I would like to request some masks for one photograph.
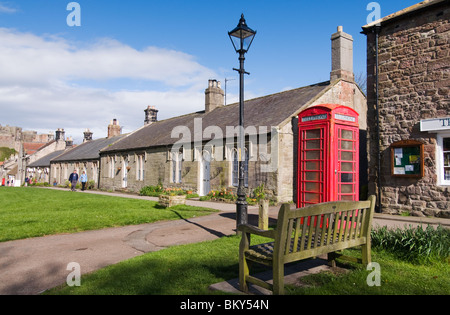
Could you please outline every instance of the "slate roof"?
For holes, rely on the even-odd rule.
[[[50,167],[50,162],[52,159],[57,157],[65,152],[67,150],[58,150],[46,155],[40,159],[37,160],[32,163],[31,163],[26,167]]]
[[[127,134],[121,135],[110,138],[103,138],[95,140],[88,141],[80,145],[57,157],[50,162],[66,162],[70,161],[91,160],[98,159],[100,158],[99,153],[100,150],[114,143],[127,136]]]
[[[219,107],[208,113],[202,111],[155,122],[145,126],[133,132],[129,136],[100,151],[103,152],[112,152],[146,148],[150,147],[171,145],[180,140],[181,135],[174,138],[170,137],[173,129],[178,126],[185,126],[190,129],[192,142],[197,138],[194,133],[194,122],[195,118],[202,118],[201,122],[203,131],[207,126],[218,126],[226,136],[226,126],[237,126],[239,119],[239,103]],[[245,101],[244,106],[244,127],[253,126],[257,128],[261,126],[266,126],[269,133],[272,126],[279,126],[298,113],[302,107],[308,104],[315,99],[330,87],[330,81],[320,83],[316,84],[270,95]],[[203,141],[211,140],[203,137]]]

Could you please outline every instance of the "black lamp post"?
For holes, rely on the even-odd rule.
[[[247,224],[248,222],[247,204],[244,181],[244,161],[246,157],[244,143],[244,132],[243,134],[244,126],[244,74],[250,74],[244,71],[244,66],[245,54],[249,49],[255,36],[256,32],[248,27],[244,18],[243,13],[237,26],[237,27],[228,33],[236,52],[239,53],[240,68],[238,69],[233,68],[233,70],[238,71],[240,75],[239,111],[239,171],[236,210],[237,214],[236,228],[241,224]]]

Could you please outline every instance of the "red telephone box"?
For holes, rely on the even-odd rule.
[[[312,204],[330,201],[344,200],[359,201],[359,134],[358,113],[350,107],[334,104],[322,104],[306,109],[298,115],[298,158],[297,207],[300,208]]]

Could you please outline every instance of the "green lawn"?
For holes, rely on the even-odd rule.
[[[29,187],[24,188],[0,187],[0,242],[61,233],[67,233],[121,226],[148,223],[163,220],[172,220],[188,218],[210,214],[217,211],[212,209],[188,206],[178,206],[167,209],[159,207],[156,202],[144,200],[117,197],[79,192],[64,191]]]
[[[105,268],[90,274],[82,275],[80,287],[61,286],[44,293],[54,295],[192,295],[221,294],[221,292],[209,291],[208,287],[212,284],[238,277],[238,250],[240,238],[236,236],[230,236],[211,241],[171,247],[166,249],[140,256]],[[374,249],[372,259],[380,264],[380,286],[369,286],[366,280],[372,270],[368,271],[359,264],[351,264],[343,265],[351,272],[340,274],[336,274],[327,272],[309,276],[300,280],[306,287],[299,287],[289,286],[286,293],[293,295],[404,295],[448,295],[450,291],[450,268],[448,263],[440,262],[435,262],[424,265],[419,265],[403,261],[386,252]],[[358,255],[360,251],[350,250],[345,254]],[[255,236],[255,242],[265,241]]]
[[[60,233],[68,233],[92,229],[177,219],[210,214],[216,210],[184,206],[173,207],[169,209],[159,208],[156,202],[76,192],[54,190],[28,187],[24,188],[0,187],[0,241],[4,241]],[[212,294],[208,289],[208,285],[238,277],[238,250],[240,238],[236,236],[230,236],[211,241],[172,247],[156,252],[146,254],[108,267],[89,274],[82,274],[81,287],[70,287],[66,285],[50,290],[45,294],[114,294],[119,295],[138,294],[191,295]],[[381,279],[380,286],[368,286],[366,280],[370,272],[355,263],[344,266],[351,271],[343,274],[323,273],[306,277],[301,280],[305,287],[288,287],[287,294],[313,294],[371,294],[448,295],[450,291],[450,267],[447,261],[429,261],[425,264],[410,262],[382,249],[374,247],[372,261],[379,263]],[[253,237],[253,242],[261,242],[265,239]],[[359,254],[356,250],[346,254]]]

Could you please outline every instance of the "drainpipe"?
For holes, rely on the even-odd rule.
[[[377,170],[378,198],[378,212],[382,213],[381,190],[382,187],[381,182],[381,165],[380,130],[380,125],[379,102],[379,72],[378,67],[379,69],[378,50],[378,39],[381,28],[381,25],[376,25],[373,30],[375,33],[375,47],[376,55],[375,53],[376,63],[375,76],[376,104],[376,108],[377,130],[377,148],[378,152],[377,153],[378,157],[377,161],[378,165]]]

